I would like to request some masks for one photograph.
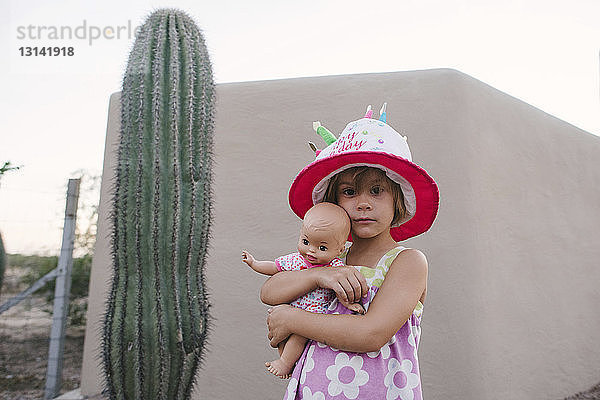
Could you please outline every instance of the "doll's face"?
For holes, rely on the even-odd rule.
[[[344,248],[343,243],[340,243],[339,234],[335,231],[328,228],[324,228],[320,229],[314,226],[307,227],[303,224],[300,234],[298,249],[299,253],[308,261],[312,264],[327,264],[341,253]]]
[[[345,211],[340,207],[331,203],[321,203],[316,205],[307,212],[304,218],[300,234],[298,245],[298,252],[312,264],[327,264],[341,253],[344,249],[344,244],[349,235],[350,225],[350,221]]]

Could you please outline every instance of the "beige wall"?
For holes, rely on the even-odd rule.
[[[294,250],[299,223],[287,205],[287,191],[295,174],[313,158],[306,141],[322,144],[310,127],[316,119],[338,134],[348,121],[360,118],[367,103],[377,109],[383,101],[388,101],[388,122],[408,138],[415,161],[427,169],[440,185],[441,201],[439,216],[431,231],[405,243],[424,251],[430,263],[429,294],[425,306],[420,357],[425,399],[559,399],[594,385],[599,377],[600,288],[600,167],[600,139],[459,72],[445,69],[394,73],[320,77],[219,85],[215,139],[215,211],[210,255],[207,270],[214,322],[204,366],[199,372],[195,398],[281,399],[286,385],[263,371],[262,363],[276,355],[266,341],[265,310],[257,295],[264,279],[240,262],[240,249],[247,248],[260,258],[269,259]],[[111,96],[96,253],[93,265],[81,391],[88,395],[100,392],[99,343],[98,334],[110,269],[107,212],[118,130],[118,94]]]

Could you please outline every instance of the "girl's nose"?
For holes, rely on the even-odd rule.
[[[357,208],[360,211],[370,210],[372,209],[371,205],[366,196],[362,195],[358,197]]]

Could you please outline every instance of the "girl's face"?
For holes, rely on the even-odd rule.
[[[382,172],[373,169],[366,172],[360,187],[356,186],[351,172],[342,172],[340,178],[337,188],[337,199],[338,205],[345,209],[349,216],[351,221],[352,236],[365,239],[375,237],[383,233],[389,232],[395,211],[395,206],[393,196]]]

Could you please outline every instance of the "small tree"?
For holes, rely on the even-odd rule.
[[[17,170],[21,168],[23,166],[11,166],[11,161],[6,161],[0,169],[0,181],[2,176],[5,172],[7,172],[13,170]]]
[[[81,184],[78,208],[77,223],[75,235],[75,239],[74,250],[77,257],[82,257],[88,255],[93,256],[94,249],[96,238],[98,215],[99,193],[101,181],[101,175],[92,173],[83,169],[74,172],[73,175],[81,178]]]
[[[0,293],[1,293],[3,282],[6,266],[6,255],[3,241],[2,236],[0,231]],[[11,161],[6,161],[0,169],[0,183],[3,175],[7,172],[13,170],[18,170],[23,166],[11,166]]]

